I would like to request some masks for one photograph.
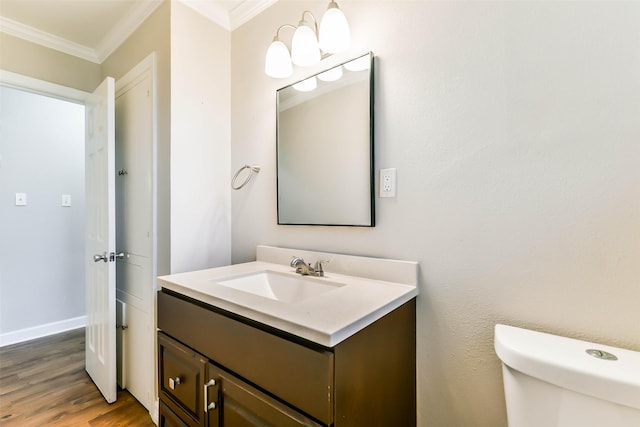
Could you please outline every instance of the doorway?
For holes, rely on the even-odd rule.
[[[78,328],[85,322],[84,264],[85,191],[84,178],[84,105],[1,85],[0,90],[0,327],[1,345],[7,345],[44,335],[52,331]]]
[[[155,336],[156,216],[156,132],[155,80],[156,72],[156,55],[152,54],[116,82],[116,190],[117,196],[116,249],[124,255],[116,264],[117,290],[117,325],[118,383],[136,397],[150,413],[153,419],[157,419],[157,400],[155,396]],[[0,85],[16,90],[35,93],[60,102],[71,102],[82,109],[78,127],[82,139],[80,159],[75,164],[82,167],[80,176],[74,181],[84,184],[84,103],[89,95],[84,92],[0,70]],[[79,252],[76,271],[80,278],[74,281],[83,287],[75,290],[62,290],[59,294],[78,299],[74,306],[80,314],[73,326],[39,335],[41,336],[83,326],[86,320],[85,312],[84,273],[85,254],[83,243]],[[66,252],[61,244],[43,245],[42,250],[30,252],[22,267],[25,271],[41,271],[42,260],[31,259],[31,255],[47,256],[52,253],[62,253],[66,258],[77,257]],[[84,208],[84,198],[72,196],[72,203]],[[81,240],[84,236],[84,209],[81,218]],[[0,293],[2,293],[2,261],[0,257]],[[60,166],[49,157],[49,168]],[[4,191],[5,182],[0,180],[0,190]],[[38,314],[26,309],[27,315],[33,316]],[[38,261],[38,269],[28,268]],[[43,290],[49,282],[42,280]],[[20,239],[12,240],[12,244],[20,243]],[[0,149],[0,169],[3,161]]]

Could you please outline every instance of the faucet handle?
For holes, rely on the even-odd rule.
[[[316,275],[320,277],[324,277],[324,272],[322,266],[323,263],[328,263],[331,261],[327,260],[320,260],[316,261],[314,268]]]
[[[290,266],[295,268],[299,266],[300,262],[301,263],[305,264],[305,261],[300,257],[294,255],[290,263]]]

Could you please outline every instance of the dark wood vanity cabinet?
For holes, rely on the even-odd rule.
[[[203,356],[160,332],[158,336],[160,373],[159,381],[161,393],[160,425],[168,427],[179,426],[207,426],[212,427],[225,426],[276,426],[281,427],[316,426],[320,425],[245,382],[223,369],[211,363]]]
[[[180,418],[177,414],[167,407],[163,400],[161,399],[159,408],[160,412],[159,417],[159,427],[188,427],[189,425]]]
[[[160,426],[283,427],[298,426],[371,427],[377,426],[414,427],[416,422],[415,357],[415,298],[332,348],[326,348],[167,290],[158,292],[158,351],[160,410]]]
[[[208,359],[195,351],[181,344],[162,333],[158,333],[159,390],[161,400],[170,412],[166,415],[168,426],[177,425],[202,426],[206,425],[206,414],[203,405],[204,379],[207,374]],[[182,415],[183,424],[179,424],[175,418],[178,413]]]

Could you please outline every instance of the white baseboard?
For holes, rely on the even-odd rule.
[[[2,347],[35,339],[79,328],[86,326],[86,315],[78,317],[36,326],[15,331],[0,333],[0,347]]]
[[[157,426],[159,425],[159,398],[156,397],[152,405],[153,406],[153,410],[149,412],[150,415],[154,424]]]

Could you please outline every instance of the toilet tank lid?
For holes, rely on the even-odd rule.
[[[640,409],[640,352],[593,343],[499,324],[495,326],[494,346],[496,353],[504,364],[515,370],[557,386],[616,403]],[[607,360],[596,358],[586,353],[589,348],[608,352],[616,356],[618,360]]]

